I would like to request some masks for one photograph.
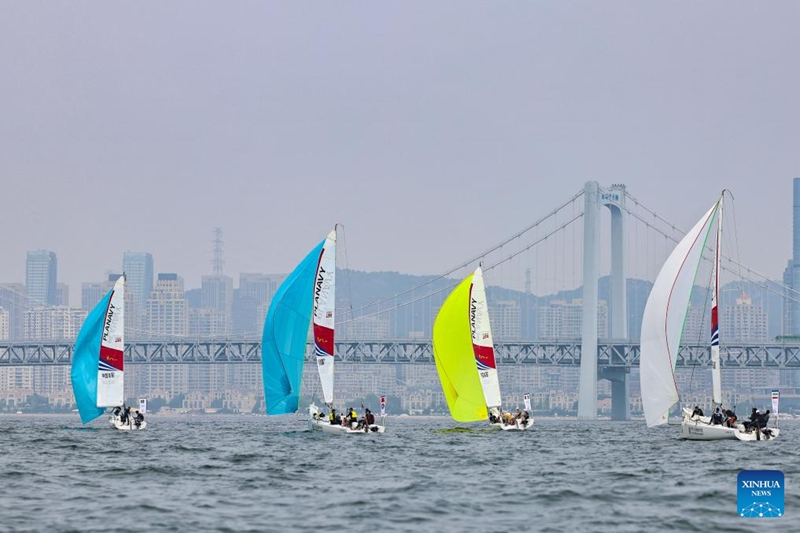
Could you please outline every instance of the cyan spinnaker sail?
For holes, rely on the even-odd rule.
[[[103,414],[106,409],[97,407],[98,374],[101,340],[106,314],[112,296],[113,290],[104,297],[90,313],[84,322],[77,338],[73,353],[71,372],[72,387],[81,420],[85,424],[93,420]]]
[[[286,414],[296,412],[299,406],[299,400],[305,354],[313,305],[313,294],[314,282],[324,242],[324,240],[310,252],[281,285],[272,300],[265,322],[262,337],[262,371],[267,415]]]
[[[113,288],[95,307],[84,322],[74,347],[71,374],[72,385],[81,420],[85,424],[101,415],[107,407],[123,406],[124,400],[124,275],[118,278]]]

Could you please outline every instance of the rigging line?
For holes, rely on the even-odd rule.
[[[352,287],[350,275],[349,260],[347,253],[347,247],[346,234],[344,224],[340,223],[335,224],[342,228],[343,242],[343,248],[345,263],[345,270],[347,273],[347,284],[349,303],[349,308],[350,316],[353,317],[353,308]]]
[[[711,285],[715,281],[713,278],[714,274],[713,269],[710,269],[706,286],[706,293],[703,302],[703,311],[701,317],[700,328],[698,329],[697,342],[698,345],[702,344],[706,344],[704,338],[704,331],[708,331],[707,325],[708,326],[712,325],[705,322],[708,317],[708,306],[709,302],[708,293],[710,291]],[[692,365],[689,387],[691,388],[693,383],[694,371],[696,367]],[[718,306],[719,302],[717,302]]]
[[[785,285],[781,282],[770,278],[760,273],[755,271],[748,267],[730,258],[723,255],[723,259],[734,265],[740,269],[743,269],[750,274],[756,276],[761,279],[774,284],[793,293],[800,294],[800,290],[794,289],[792,287]],[[754,280],[751,278],[744,278],[750,281]],[[734,270],[728,270],[732,272]]]
[[[565,207],[573,203],[583,195],[585,191],[581,191],[549,213],[535,222],[499,244],[494,246],[469,260],[458,265],[439,275],[433,277],[427,281],[403,291],[381,300],[356,308],[353,312],[357,312],[374,307],[399,296],[402,296],[413,292],[418,289],[445,278],[455,272],[483,258],[487,255],[503,247],[509,243],[535,228]]]
[[[786,300],[792,302],[800,302],[800,297],[796,297],[789,294],[790,292],[796,294],[800,293],[800,291],[790,288],[772,280],[767,280],[763,283],[750,278],[743,278],[743,279],[768,292],[777,295]],[[724,266],[721,269],[727,272],[735,273],[734,271]],[[780,290],[772,289],[769,284],[777,285]]]
[[[728,211],[732,213],[734,234],[733,239],[733,244],[735,247],[734,254],[738,263],[741,260],[738,237],[738,233],[735,210],[733,209],[734,205],[734,197],[731,191],[723,188],[722,195],[724,198],[726,191],[730,198],[730,207]],[[739,271],[736,276],[739,280],[739,284],[740,294],[744,292],[744,286],[742,282],[743,277]],[[730,242],[729,238],[728,242]]]

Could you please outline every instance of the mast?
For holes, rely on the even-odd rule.
[[[714,264],[712,298],[711,313],[711,359],[712,381],[712,411],[722,404],[720,357],[719,338],[718,315],[719,292],[721,265],[721,252],[724,190],[719,202],[716,241],[714,256]]]

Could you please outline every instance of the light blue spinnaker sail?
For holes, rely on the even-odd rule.
[[[113,291],[108,292],[105,296],[90,313],[84,322],[76,341],[73,353],[71,376],[73,391],[81,420],[85,424],[97,418],[105,412],[104,408],[97,407],[98,377],[98,370],[101,342],[105,318]]]
[[[310,322],[313,309],[313,292],[315,275],[325,241],[324,240],[310,252],[281,285],[272,300],[265,322],[262,337],[262,371],[267,415],[286,414],[296,412],[299,406],[299,397]]]

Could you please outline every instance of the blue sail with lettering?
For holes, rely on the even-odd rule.
[[[101,300],[89,314],[82,326],[75,344],[72,358],[71,377],[73,392],[82,422],[85,424],[102,415],[106,409],[97,407],[98,371],[103,324],[112,294],[113,289]]]
[[[280,286],[272,300],[265,322],[262,337],[262,371],[267,415],[286,414],[296,412],[299,406],[300,389],[310,323],[313,306],[313,293],[314,281],[324,242],[324,240],[311,251]]]

